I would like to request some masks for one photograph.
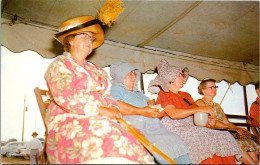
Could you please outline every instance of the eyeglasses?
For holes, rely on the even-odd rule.
[[[219,87],[217,86],[213,86],[209,87],[202,88],[205,89],[209,88],[213,89],[213,88],[217,89]]]
[[[84,35],[84,37],[86,40],[89,39],[93,42],[93,40],[94,42],[96,38],[87,34],[88,33],[80,33],[75,35]]]

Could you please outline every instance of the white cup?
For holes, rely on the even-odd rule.
[[[196,113],[194,115],[194,121],[195,125],[200,126],[206,126],[208,121],[208,113],[200,112]]]

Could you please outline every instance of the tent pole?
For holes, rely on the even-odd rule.
[[[143,73],[141,73],[140,78],[140,87],[142,91],[144,91],[144,87],[143,78]]]
[[[221,105],[227,93],[231,86],[229,82],[228,84],[228,88],[225,93],[220,103],[220,105]]]
[[[248,112],[248,104],[247,99],[246,86],[243,86],[244,102],[245,108],[245,114],[248,115],[249,115]],[[247,130],[250,131],[250,127],[248,126],[247,125]]]
[[[244,100],[245,110],[245,114],[248,115],[249,115],[248,112],[248,104],[247,99],[246,86],[243,86]]]
[[[26,96],[24,96],[24,104],[23,115],[23,119],[22,132],[22,141],[24,141],[24,125],[25,113],[26,107],[25,106],[26,100]]]

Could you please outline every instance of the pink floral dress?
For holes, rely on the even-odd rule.
[[[77,63],[71,55],[70,53],[66,52],[57,58],[48,68],[45,74],[45,78],[53,98],[55,102],[51,103],[46,114],[46,123],[48,127],[48,135],[46,152],[47,152],[49,162],[54,164],[61,163],[88,163],[89,161],[98,160],[106,158],[121,158],[139,163],[153,163],[153,158],[131,134],[115,121],[112,120],[103,116],[98,116],[100,106],[116,106],[116,104],[110,95],[109,90],[111,85],[106,72],[102,69],[98,68],[92,64],[85,61],[84,63]]]

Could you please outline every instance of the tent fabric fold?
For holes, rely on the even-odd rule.
[[[128,61],[129,64],[139,69],[143,73],[149,70],[155,70],[157,64],[161,59],[165,59],[172,65],[189,67],[190,75],[200,80],[207,78],[213,78],[218,81],[225,80],[232,84],[236,82],[242,85],[245,85],[259,81],[259,67],[251,64],[244,64],[241,62],[229,61],[220,59],[216,59],[194,55],[151,47],[147,47],[142,48],[106,40],[103,45],[95,51],[95,55],[91,56],[88,60],[100,67],[105,67],[122,60]],[[15,24],[11,27],[7,22],[8,20],[2,18],[1,23],[2,23],[1,30],[1,44],[13,52],[21,52],[27,50],[32,50],[38,53],[45,58],[51,58],[55,57],[63,52],[62,47],[53,37],[55,31],[29,25],[23,24]]]

